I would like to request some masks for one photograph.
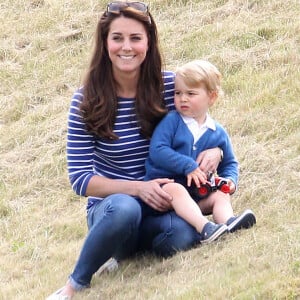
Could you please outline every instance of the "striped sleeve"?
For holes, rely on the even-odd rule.
[[[174,72],[168,71],[167,71],[163,73],[164,79],[164,97],[166,104],[167,107],[169,111],[174,110],[175,110],[174,99],[174,88],[175,90],[174,83],[175,76]]]
[[[93,157],[95,141],[93,135],[88,134],[85,128],[84,123],[80,114],[79,106],[83,98],[82,90],[78,90],[73,96],[70,107],[69,112],[68,120],[67,143],[67,155],[68,171],[69,177],[73,190],[79,195],[85,196],[87,186],[90,179],[94,174],[93,169]]]

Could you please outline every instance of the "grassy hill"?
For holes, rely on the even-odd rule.
[[[147,256],[125,261],[117,272],[94,277],[91,288],[78,295],[76,299],[279,299],[300,299],[300,186],[299,182],[300,174],[300,4],[298,0],[224,0],[198,1],[152,0],[149,6],[159,28],[161,45],[165,58],[166,68],[172,70],[178,65],[195,58],[205,58],[216,64],[223,74],[223,87],[226,95],[211,111],[212,116],[224,124],[230,133],[240,165],[241,174],[239,189],[233,198],[234,210],[238,213],[247,208],[252,208],[257,216],[257,225],[252,229],[228,235],[219,242],[199,247],[164,260]],[[0,82],[0,242],[0,299],[42,299],[64,284],[77,258],[86,233],[85,212],[86,199],[76,196],[71,189],[67,178],[65,152],[67,111],[72,94],[80,84],[90,56],[93,35],[97,19],[106,6],[106,1],[60,0],[2,0],[0,4]]]

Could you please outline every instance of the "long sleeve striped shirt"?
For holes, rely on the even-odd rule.
[[[78,195],[85,196],[87,187],[90,179],[95,175],[103,176],[111,179],[132,180],[143,180],[145,175],[145,161],[148,156],[149,150],[149,141],[141,136],[134,109],[135,105],[135,98],[118,98],[118,106],[116,120],[114,126],[114,133],[120,138],[117,140],[111,140],[97,137],[87,132],[80,111],[79,106],[83,99],[83,87],[75,92],[72,99],[68,116],[67,149],[67,159],[69,179],[73,189]],[[174,72],[163,72],[164,84],[164,97],[168,110],[174,110]],[[95,201],[103,199],[99,197],[88,197],[88,203],[87,208],[91,207]]]

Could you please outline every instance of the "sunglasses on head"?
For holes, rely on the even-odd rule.
[[[141,12],[146,13],[148,13],[148,5],[142,2],[129,2],[116,1],[109,3],[107,6],[107,13],[119,13],[122,8],[124,8],[129,7]]]

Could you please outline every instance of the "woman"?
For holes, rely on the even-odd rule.
[[[170,72],[162,72],[162,62],[158,47],[157,28],[146,4],[139,2],[116,2],[110,3],[98,22],[94,53],[82,88],[74,94],[69,113],[67,154],[69,175],[72,186],[77,194],[88,197],[87,213],[88,233],[76,265],[67,283],[63,288],[51,295],[48,299],[71,299],[75,292],[89,286],[92,276],[109,258],[113,257],[119,260],[137,251],[146,249],[166,257],[180,250],[187,249],[199,242],[200,236],[194,229],[173,212],[168,211],[171,207],[172,197],[162,190],[161,184],[172,182],[168,177],[149,181],[143,181],[145,173],[144,163],[148,155],[149,140],[156,125],[169,110],[173,110],[174,84],[174,74]],[[200,154],[197,161],[204,172],[215,170],[220,158],[220,150],[216,148]],[[158,216],[143,218],[140,205],[141,200],[162,213]]]

